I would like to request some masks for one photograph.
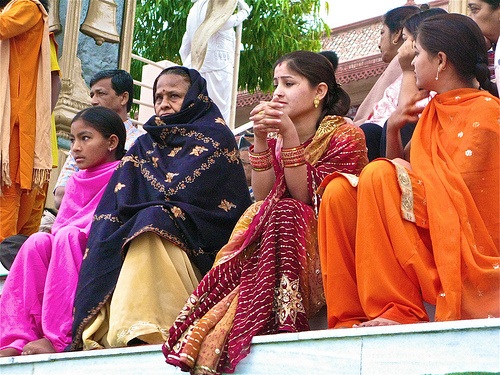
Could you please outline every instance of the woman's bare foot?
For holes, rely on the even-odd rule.
[[[359,324],[357,324],[353,325],[354,328],[361,327],[386,326],[391,325],[397,325],[402,324],[396,321],[383,318],[379,317],[376,318]]]
[[[45,338],[42,338],[31,342],[27,344],[23,347],[22,355],[40,354],[47,353],[55,353],[56,351],[53,346],[51,342]]]
[[[15,356],[19,356],[20,354],[16,349],[12,348],[8,348],[0,350],[0,357],[6,357]]]

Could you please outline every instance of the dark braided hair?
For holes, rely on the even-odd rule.
[[[407,5],[407,6],[398,7],[388,11],[383,17],[383,23],[387,26],[391,33],[395,33],[403,28],[404,22],[407,18],[415,14],[419,13],[420,9],[416,6]]]
[[[473,20],[466,16],[459,14],[443,14],[431,17],[423,21],[418,28],[417,35],[419,42],[430,55],[437,55],[438,52],[444,52],[451,63],[456,69],[458,74],[465,80],[477,79],[481,88],[486,90],[498,97],[497,88],[492,84],[488,67],[488,56],[486,43],[483,35],[479,27]]]
[[[444,9],[440,8],[426,8],[428,9],[421,10],[421,12],[413,15],[406,19],[404,23],[404,27],[408,30],[413,37],[415,37],[419,24],[425,19],[439,14],[443,14],[448,13]]]
[[[88,125],[100,133],[103,137],[107,139],[113,134],[117,136],[118,140],[118,144],[115,153],[115,159],[118,160],[122,158],[125,154],[126,132],[124,124],[119,115],[114,111],[105,107],[99,106],[94,106],[82,110],[76,114],[72,120],[72,123],[79,119],[83,120]]]

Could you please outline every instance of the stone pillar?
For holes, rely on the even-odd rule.
[[[89,96],[89,90],[83,79],[81,61],[77,56],[77,52],[79,32],[79,23],[81,15],[81,0],[70,0],[67,5],[66,20],[64,30],[64,38],[62,48],[62,54],[59,62],[62,75],[62,87],[58,102],[54,111],[55,113],[58,135],[64,137],[64,132],[68,133],[70,128],[71,121],[76,113],[90,105]]]
[[[132,47],[133,41],[135,20],[136,4],[136,0],[124,0],[123,21],[122,20],[121,39],[120,48],[119,65],[118,63],[119,68],[130,72],[131,60]]]
[[[127,0],[119,1],[117,6],[115,1],[105,0],[51,0],[51,25],[56,33],[59,29],[64,29],[64,36],[61,41],[62,34],[58,36],[58,42],[60,46],[60,57],[59,62],[61,69],[62,90],[55,111],[58,137],[62,144],[67,139],[71,120],[77,112],[90,105],[89,90],[88,84],[92,76],[100,70],[121,68],[128,71],[130,67],[134,23],[136,4],[136,0]],[[104,33],[110,30],[100,30],[102,24],[107,27],[109,23],[115,24],[119,34],[111,42],[120,44],[109,44],[106,38],[98,45],[94,39],[94,34]],[[109,12],[99,12],[103,5],[118,14],[114,15]],[[80,31],[81,25],[92,30],[85,30],[90,36],[84,34]],[[62,28],[59,19],[59,8],[67,15],[61,14]],[[84,13],[87,13],[86,21],[82,20]]]
[[[59,6],[60,1],[58,0],[50,0],[49,3],[49,29],[50,31],[55,33],[56,34],[61,31],[61,25],[59,15]]]

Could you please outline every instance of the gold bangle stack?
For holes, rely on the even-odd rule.
[[[305,149],[303,145],[291,148],[281,148],[281,159],[285,168],[294,167],[304,165],[306,161],[305,158]]]
[[[256,153],[249,151],[249,161],[251,166],[253,170],[258,172],[267,170],[272,168],[273,164],[273,160],[271,150],[269,148],[262,152]]]

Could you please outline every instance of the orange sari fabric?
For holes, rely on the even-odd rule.
[[[486,93],[471,89],[451,91],[437,96],[423,114],[421,124],[414,133],[410,158],[414,172],[421,177],[426,190],[429,225],[435,260],[444,295],[438,301],[436,308],[436,320],[449,320],[478,317],[499,316],[500,295],[499,220],[499,134],[500,100]]]
[[[360,322],[380,317],[406,323],[429,320],[423,301],[436,305],[435,320],[449,320],[494,317],[500,316],[499,219],[499,100],[484,92],[470,89],[460,89],[437,95],[425,109],[412,138],[411,171],[385,160],[372,161],[363,171],[358,180],[341,178],[338,174],[325,179],[321,187],[325,189],[320,209],[318,229],[321,260],[330,327],[348,327]]]

